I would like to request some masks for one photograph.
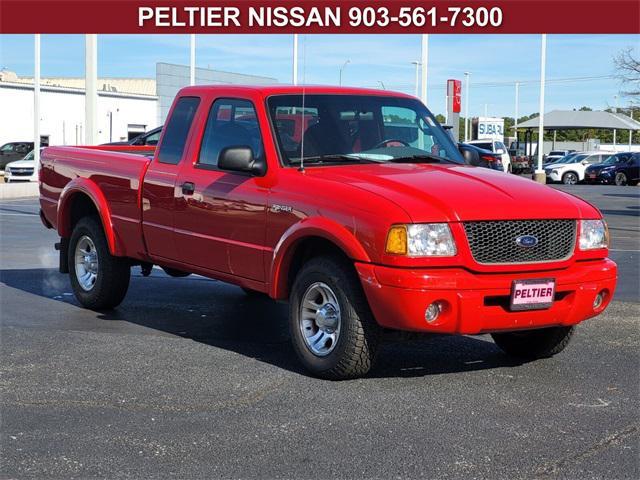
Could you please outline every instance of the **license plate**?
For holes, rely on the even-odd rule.
[[[515,280],[512,285],[511,300],[510,305],[512,310],[516,311],[523,310],[546,309],[552,306],[555,293],[555,279],[533,279],[529,280]]]
[[[596,174],[589,174],[589,178],[593,178],[594,179],[596,178]]]

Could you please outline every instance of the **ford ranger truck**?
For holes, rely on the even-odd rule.
[[[599,210],[585,201],[526,179],[469,165],[428,109],[414,97],[386,91],[330,87],[267,86],[200,86],[183,88],[175,99],[154,154],[113,151],[119,147],[49,147],[43,152],[40,170],[41,217],[44,225],[59,232],[60,270],[68,273],[76,298],[86,309],[112,309],[123,301],[129,284],[131,267],[138,264],[145,273],[155,264],[174,276],[197,274],[237,285],[248,292],[261,292],[276,300],[288,300],[291,341],[303,365],[315,375],[332,379],[354,378],[368,373],[386,331],[403,331],[439,334],[489,334],[507,354],[532,359],[552,356],[566,347],[576,324],[602,313],[613,297],[618,268],[608,257],[608,230]]]

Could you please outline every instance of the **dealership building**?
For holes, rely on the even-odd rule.
[[[180,88],[189,85],[190,77],[188,66],[157,63],[156,68],[156,78],[98,78],[96,139],[98,143],[127,140],[163,124],[175,95]],[[71,145],[84,143],[85,113],[85,78],[62,78],[42,77],[40,83],[40,132],[42,145]],[[23,77],[4,69],[0,74],[0,145],[11,141],[32,141],[34,128],[34,77]],[[278,82],[273,78],[196,68],[195,84],[273,84]]]

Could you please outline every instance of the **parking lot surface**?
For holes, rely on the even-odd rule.
[[[460,478],[639,478],[640,404],[640,313],[638,280],[640,261],[640,187],[573,186],[559,188],[582,197],[601,208],[612,231],[612,257],[621,267],[617,295],[606,313],[579,326],[570,347],[554,358],[530,363],[514,362],[501,353],[489,337],[442,337],[385,345],[369,377],[352,381],[332,382],[313,379],[301,370],[287,337],[286,306],[263,298],[249,299],[239,288],[195,276],[184,279],[169,278],[159,269],[145,279],[135,267],[129,295],[118,309],[104,314],[81,309],[71,294],[68,276],[57,273],[56,234],[41,227],[36,199],[0,202],[1,397],[1,478],[209,478],[218,477],[267,478],[437,477]]]

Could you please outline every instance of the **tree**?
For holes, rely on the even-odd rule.
[[[640,59],[637,57],[633,48],[627,48],[618,53],[618,55],[614,57],[614,64],[616,68],[618,77],[625,86],[626,90],[622,92],[622,94],[632,98],[632,101],[640,101]]]

